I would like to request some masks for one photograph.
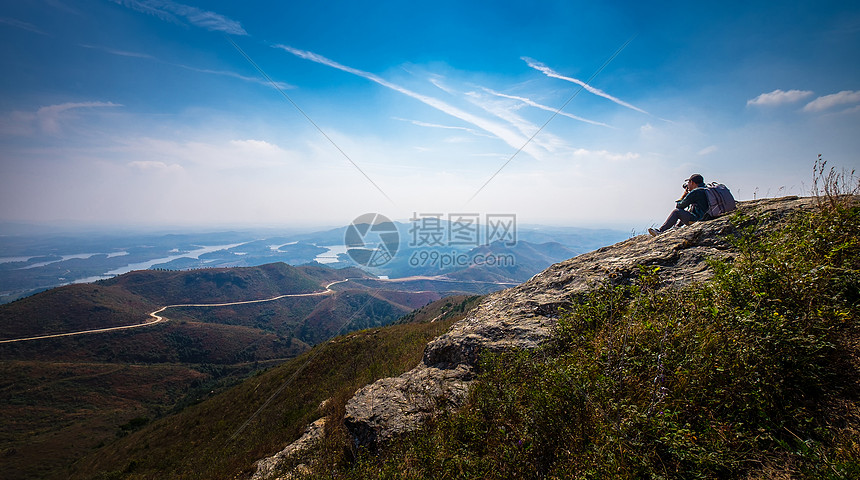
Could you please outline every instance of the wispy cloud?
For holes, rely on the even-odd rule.
[[[79,46],[83,48],[98,50],[114,55],[135,58],[139,58],[155,60],[156,58],[148,54],[143,53],[120,50],[112,48],[101,46],[86,44],[80,44]]]
[[[634,161],[640,159],[640,154],[634,152],[618,153],[608,151],[603,149],[599,150],[591,150],[581,148],[574,150],[573,154],[578,157],[583,157],[588,159],[604,161],[614,163],[622,163]]]
[[[442,112],[466,122],[492,134],[512,147],[518,149],[524,145],[527,139],[521,135],[503,125],[467,112],[436,98],[418,93],[388,81],[374,74],[343,65],[327,58],[312,52],[300,50],[286,45],[275,45],[274,47],[284,50],[298,57],[337,69],[366,79],[385,87],[420,101]]]
[[[718,151],[718,147],[715,145],[711,145],[704,148],[698,152],[699,157],[700,156],[705,156],[714,153]]]
[[[524,97],[510,95],[495,91],[491,89],[482,87],[484,91],[493,95],[522,102],[530,106],[554,113],[558,112],[558,114],[575,120],[595,125],[603,126],[612,128],[610,125],[600,122],[588,119],[558,110],[559,109],[543,105]]]
[[[206,69],[161,60],[151,55],[144,53],[127,51],[101,46],[82,44],[80,46],[84,48],[99,50],[113,55],[158,61],[165,64],[200,73],[224,76],[272,87],[272,83],[263,78],[246,76],[230,71]],[[293,86],[282,82],[274,82],[274,88],[289,89],[295,88]]]
[[[6,25],[25,30],[34,33],[42,35],[49,35],[49,34],[30,23],[6,17],[0,17],[0,24]]]
[[[799,90],[794,89],[792,90],[784,91],[780,89],[777,89],[769,93],[763,93],[754,98],[747,101],[747,106],[763,106],[770,107],[777,106],[789,103],[793,103],[813,95],[813,91]]]
[[[547,132],[543,132],[540,137],[536,137],[537,133],[541,132],[541,127],[527,120],[516,112],[522,107],[521,103],[512,106],[507,102],[498,100],[495,96],[485,95],[478,91],[472,91],[465,94],[466,98],[474,105],[492,115],[510,124],[526,137],[530,139],[526,147],[531,154],[536,154],[535,147],[539,147],[551,152],[569,147],[566,143],[559,138]]]
[[[172,173],[183,171],[183,167],[177,164],[169,164],[159,161],[145,160],[147,161],[133,161],[128,163],[127,166],[138,170],[145,171]]]
[[[262,78],[245,76],[234,72],[219,70],[203,69],[181,64],[171,64],[175,66],[200,73],[225,76],[249,82],[256,83],[266,86],[284,90],[295,88],[291,85],[283,82],[270,82],[266,79]]]
[[[69,111],[84,109],[122,107],[122,105],[110,102],[72,102],[41,107],[34,111],[14,111],[0,117],[0,135],[29,136],[39,133],[56,134],[62,131],[62,122],[73,116]]]
[[[578,79],[561,75],[545,65],[530,58],[526,57],[521,57],[528,65],[528,66],[545,74],[546,76],[563,80],[574,83],[581,86],[587,91],[593,94],[607,99],[617,104],[642,113],[650,115],[649,113],[641,109],[619,99]]]
[[[441,90],[447,93],[452,94],[454,93],[453,89],[452,89],[445,84],[442,77],[438,75],[431,75],[428,79],[429,82]]]
[[[61,11],[66,14],[70,14],[80,16],[85,16],[80,11],[64,3],[64,0],[43,0],[45,4],[49,5],[51,7]]]
[[[834,94],[832,94],[819,97],[806,105],[802,110],[809,112],[818,112],[830,109],[837,106],[860,103],[860,91],[852,91],[847,90]]]
[[[417,126],[441,129],[464,131],[476,136],[491,138],[496,138],[495,136],[489,135],[481,132],[477,130],[466,127],[455,126],[436,124],[416,120],[412,120],[396,117],[393,118],[396,120],[407,122]]]
[[[155,16],[163,20],[179,24],[188,23],[197,27],[233,35],[248,35],[239,22],[226,17],[220,14],[167,0],[113,0],[114,2],[144,13]]]
[[[62,121],[71,115],[69,111],[84,109],[121,107],[122,105],[110,102],[72,102],[41,107],[35,111],[15,111],[0,119],[0,133],[10,135],[26,136],[41,133],[55,134],[60,132]]]
[[[60,104],[48,106],[39,108],[34,117],[43,131],[54,133],[59,131],[59,121],[63,113],[70,110],[96,108],[109,108],[120,107],[123,105],[110,102],[83,102],[71,103]]]
[[[222,141],[224,140],[212,140],[178,141],[145,137],[141,138],[122,139],[122,151],[126,158],[135,159],[126,165],[139,170],[154,171],[204,171],[208,172],[255,169],[279,168],[291,164],[293,154],[272,143],[263,140],[249,139]],[[156,157],[160,160],[150,160]]]

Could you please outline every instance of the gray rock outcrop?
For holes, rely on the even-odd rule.
[[[735,229],[727,216],[676,229],[659,236],[641,235],[554,265],[519,286],[491,294],[465,318],[452,326],[451,330],[427,344],[421,364],[398,377],[381,379],[360,389],[346,405],[345,423],[357,444],[372,447],[415,429],[441,408],[461,406],[466,399],[474,367],[481,352],[536,348],[549,339],[558,316],[559,307],[569,303],[573,295],[586,291],[598,282],[626,283],[637,277],[641,266],[659,266],[662,284],[679,286],[706,280],[712,276],[705,258],[729,259],[736,255],[728,239]],[[769,222],[779,221],[787,212],[812,205],[812,199],[786,197],[738,203],[738,210]]]
[[[308,426],[301,437],[276,454],[256,462],[257,469],[250,480],[278,480],[291,478],[293,476],[290,472],[276,478],[275,475],[285,462],[292,456],[300,453],[315,446],[323,437],[325,429],[325,418],[320,418]],[[302,464],[297,469],[302,470]]]

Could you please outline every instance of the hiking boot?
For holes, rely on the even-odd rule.
[[[653,228],[648,228],[648,233],[653,237],[655,237],[661,234],[662,232]]]

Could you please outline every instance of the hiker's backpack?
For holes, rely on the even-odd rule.
[[[736,202],[728,188],[723,184],[714,182],[706,185],[706,191],[709,207],[707,213],[712,219],[728,212],[735,210],[736,206]]]

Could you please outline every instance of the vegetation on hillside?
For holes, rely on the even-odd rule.
[[[739,256],[731,263],[711,262],[716,277],[706,283],[680,289],[661,286],[659,268],[643,269],[635,285],[604,284],[574,300],[560,319],[552,342],[543,349],[484,356],[466,407],[444,414],[415,433],[379,452],[357,451],[348,443],[328,443],[312,457],[295,460],[312,466],[311,478],[485,478],[860,478],[860,236],[860,202],[855,195],[859,187],[831,174],[816,209],[793,212],[774,227],[759,230],[759,218],[735,217]]]
[[[110,279],[92,283],[66,285],[0,306],[0,340],[11,339],[141,323],[149,319],[149,313],[165,305],[193,303],[216,303],[263,299],[285,294],[320,292],[323,285],[343,278],[364,276],[354,269],[336,270],[312,266],[294,267],[281,263],[252,267],[178,271],[141,270],[127,273]]]
[[[102,285],[120,285],[124,290],[162,305],[229,302],[238,299],[262,299],[290,293],[308,293],[320,290],[320,282],[300,268],[281,263],[274,263],[254,267],[209,269],[178,271],[141,270],[97,282]]]
[[[345,403],[358,388],[379,378],[400,374],[417,364],[427,342],[446,331],[454,321],[463,317],[461,313],[443,321],[415,322],[357,332],[333,339],[280,366],[262,372],[229,390],[174,414],[149,423],[75,463],[62,477],[74,479],[222,479],[247,478],[254,470],[254,462],[275,453],[297,438],[311,421],[321,417],[342,418]],[[446,301],[442,299],[424,309],[435,317],[440,315]]]
[[[0,419],[0,477],[7,479],[31,479],[64,478],[56,475],[75,459],[87,454],[98,446],[114,439],[136,424],[131,419],[151,418],[160,410],[169,411],[176,402],[188,395],[189,386],[206,382],[207,374],[185,365],[128,365],[92,362],[80,363],[25,361],[2,361],[0,365]]]
[[[74,284],[50,290],[0,306],[0,340],[4,340],[85,330],[113,326],[138,324],[148,318],[148,314],[161,306],[144,298],[134,295],[119,287],[93,284]]]
[[[483,297],[475,295],[470,296],[462,295],[455,295],[437,301],[415,310],[406,315],[402,316],[397,322],[397,324],[406,324],[404,323],[435,321],[447,320],[456,316],[461,317],[465,315],[470,309],[476,306]]]
[[[0,416],[6,419],[0,426],[0,476],[19,479],[66,478],[65,467],[96,449],[145,425],[143,419],[157,419],[217,395],[262,368],[282,363],[310,349],[312,344],[346,332],[389,324],[410,310],[409,302],[426,303],[429,294],[396,293],[392,303],[378,292],[340,291],[327,295],[283,298],[277,301],[207,308],[171,308],[162,313],[170,321],[143,328],[0,344]],[[172,301],[185,298],[218,301],[236,301],[265,298],[290,292],[319,291],[330,282],[366,275],[355,269],[336,270],[319,266],[292,267],[281,263],[248,268],[199,270],[188,272],[154,271],[131,272],[106,282],[59,287],[0,307],[1,339],[143,323],[151,312]]]

